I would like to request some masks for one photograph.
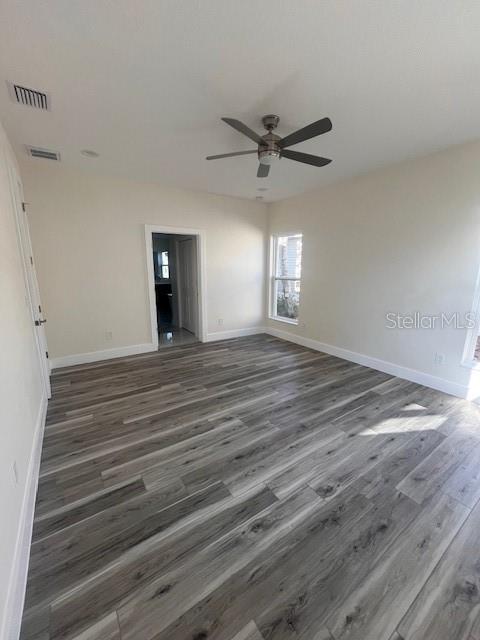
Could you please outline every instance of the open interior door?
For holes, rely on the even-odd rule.
[[[197,310],[198,306],[197,295],[197,263],[195,239],[191,238],[187,238],[178,241],[178,249],[179,281],[180,295],[180,308],[181,326],[196,335],[197,333]]]

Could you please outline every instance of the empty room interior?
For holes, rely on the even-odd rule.
[[[480,640],[480,3],[476,0],[243,0],[2,0],[0,7],[0,509],[0,640]]]

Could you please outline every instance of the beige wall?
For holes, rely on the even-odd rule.
[[[385,316],[387,312],[421,312],[427,314],[446,312],[468,312],[472,305],[480,255],[480,143],[472,143],[404,163],[274,204],[270,208],[270,229],[272,233],[299,232],[304,233],[303,256],[303,276],[299,324],[297,328],[270,319],[269,326],[463,384],[468,384],[470,370],[460,365],[467,331],[451,329],[425,330],[386,330]],[[445,365],[434,364],[435,352],[445,354]]]
[[[19,557],[19,553],[28,554],[28,548],[23,548],[24,500],[29,490],[29,474],[33,457],[36,431],[40,424],[43,393],[42,381],[35,347],[32,318],[29,310],[16,229],[16,221],[12,201],[9,174],[17,165],[3,130],[0,124],[0,290],[1,308],[0,355],[0,498],[0,637],[8,638],[6,624],[11,625],[12,608],[18,606],[15,613],[19,614],[17,597],[22,597],[17,591],[19,566],[29,556]],[[18,483],[15,482],[13,467],[15,461],[18,472]]]
[[[271,232],[301,231],[305,235],[301,308],[298,328],[270,320],[268,326],[466,386],[472,372],[460,364],[467,332],[453,329],[421,330],[388,330],[385,319],[386,312],[437,314],[470,311],[479,263],[480,143],[471,143],[365,175],[268,206]],[[43,302],[48,316],[48,340],[53,358],[147,343],[151,340],[145,267],[144,224],[168,224],[206,230],[208,334],[265,325],[265,255],[266,207],[260,203],[74,172],[52,163],[27,161],[22,165]],[[444,364],[435,363],[435,353],[444,355]],[[105,337],[111,331],[112,341]]]
[[[266,207],[261,203],[81,173],[41,161],[26,161],[22,167],[31,223],[31,230],[43,302],[47,318],[47,336],[52,358],[151,342],[151,335],[146,272],[144,225],[149,224],[203,229],[206,234],[207,333],[250,328],[264,324]],[[106,340],[106,331],[112,331],[112,340]]]

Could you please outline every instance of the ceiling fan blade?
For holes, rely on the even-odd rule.
[[[332,123],[328,117],[326,117],[302,128],[281,139],[278,143],[282,148],[294,145],[301,142],[325,133],[332,129]]]
[[[269,173],[270,167],[270,165],[266,164],[259,163],[259,166],[257,172],[257,177],[262,178],[267,177]]]
[[[330,159],[290,150],[282,150],[281,156],[289,159],[308,164],[319,167],[329,164],[332,160]]]
[[[230,118],[225,118],[225,117],[221,119],[238,131],[242,133],[252,140],[259,144],[265,144],[263,138],[258,134],[252,130],[246,125],[238,120]]]
[[[207,160],[212,160],[224,158],[237,156],[249,154],[258,153],[257,152],[256,148],[255,150],[242,151],[223,154],[210,156],[206,157]]]

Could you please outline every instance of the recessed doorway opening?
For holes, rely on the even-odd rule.
[[[147,268],[149,284],[151,320],[152,324],[152,341],[159,348],[187,344],[205,340],[204,334],[202,286],[203,282],[203,252],[201,231],[181,230],[171,228],[146,226]]]

